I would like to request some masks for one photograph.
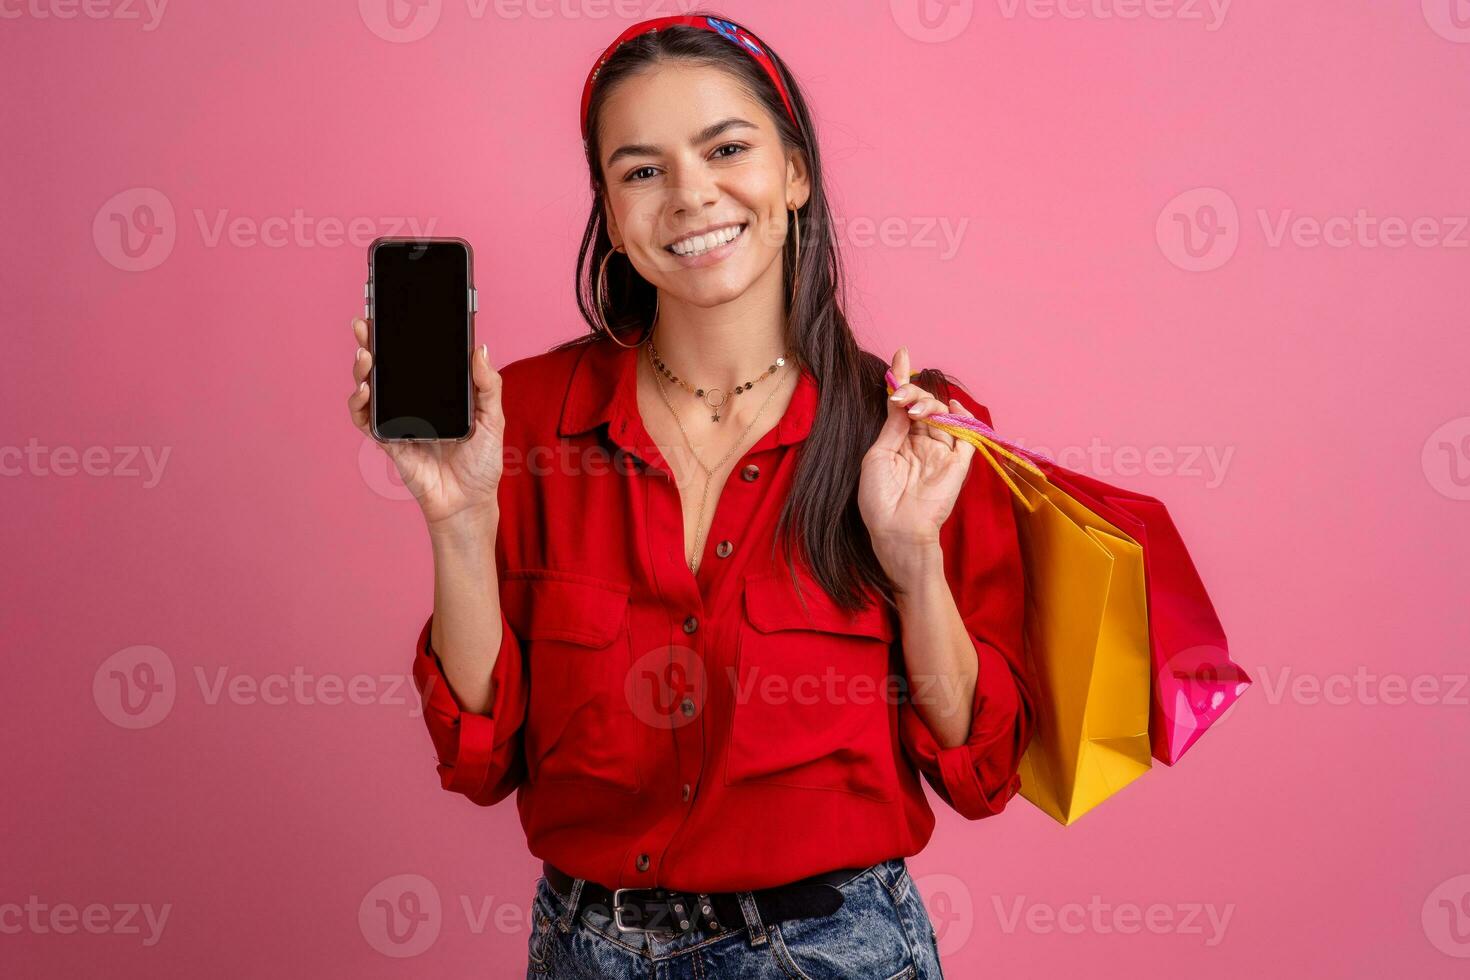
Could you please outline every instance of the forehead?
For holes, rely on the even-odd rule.
[[[669,147],[686,143],[694,134],[716,120],[736,115],[773,132],[775,128],[761,102],[731,73],[718,67],[664,60],[619,81],[606,95],[599,117],[600,144],[607,153],[626,143],[646,143]]]

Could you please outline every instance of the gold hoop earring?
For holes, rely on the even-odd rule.
[[[593,310],[597,327],[601,329],[613,342],[626,349],[631,349],[642,345],[642,339],[632,344],[624,344],[618,340],[606,323],[602,311],[606,304],[606,293],[605,278],[607,263],[613,253],[621,250],[614,246],[604,255],[595,285]]]
[[[793,261],[791,298],[791,307],[795,306],[796,287],[799,280],[799,269],[801,238],[799,215],[799,210],[792,207],[791,211],[795,227],[795,255]]]

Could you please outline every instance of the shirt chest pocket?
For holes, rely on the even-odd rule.
[[[631,667],[632,646],[628,618],[628,586],[575,573],[550,570],[507,571],[501,582],[501,598],[509,621],[523,641],[530,679],[525,751],[530,780],[598,781],[636,792],[640,785],[637,761],[637,724],[623,689]]]
[[[799,573],[800,597],[786,569],[752,575],[745,580],[732,689],[734,703],[725,772],[727,786],[767,784],[849,792],[883,801],[889,799],[901,750],[897,741],[895,697],[890,667],[894,628],[887,608],[877,601],[853,615],[839,608],[809,573]]]

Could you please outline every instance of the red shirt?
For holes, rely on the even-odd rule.
[[[817,407],[817,382],[805,367],[785,414],[739,460],[718,499],[696,576],[686,564],[679,491],[641,419],[636,396],[636,358],[645,353],[600,341],[515,361],[502,369],[506,451],[496,546],[504,638],[492,676],[493,696],[488,714],[462,712],[429,646],[430,622],[422,630],[413,667],[444,787],[489,806],[514,791],[530,851],[567,872],[611,887],[656,885],[691,891],[753,890],[828,870],[917,854],[927,843],[935,821],[917,773],[953,808],[971,820],[997,814],[1018,789],[1017,765],[1031,733],[1032,682],[1023,659],[1023,570],[1008,488],[979,455],[941,532],[946,576],[973,642],[979,667],[971,731],[965,744],[943,749],[898,685],[907,679],[897,613],[878,602],[849,618],[799,564],[805,611],[771,542]],[[988,423],[989,413],[961,390],[953,395]]]

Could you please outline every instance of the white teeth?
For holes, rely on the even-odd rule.
[[[671,250],[679,255],[687,257],[694,257],[733,240],[743,231],[743,226],[732,226],[704,235],[682,240],[670,246]]]

